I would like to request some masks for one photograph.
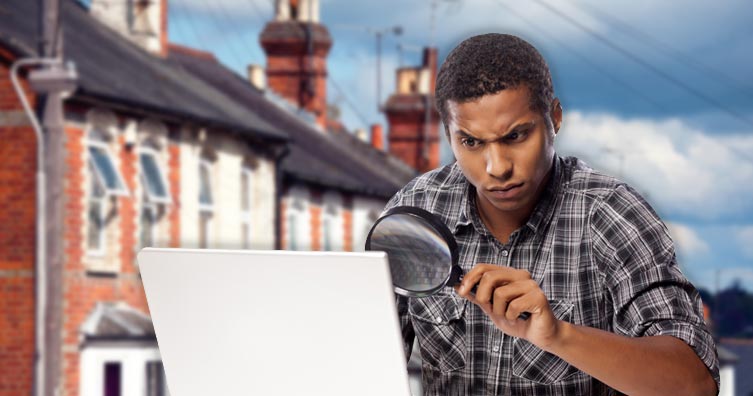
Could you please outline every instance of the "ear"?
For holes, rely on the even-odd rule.
[[[558,98],[554,98],[551,105],[550,116],[554,130],[555,135],[557,134],[561,126],[562,120],[562,112],[563,112],[561,103]]]

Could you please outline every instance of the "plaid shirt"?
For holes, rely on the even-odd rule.
[[[558,319],[631,337],[669,335],[679,338],[691,346],[719,383],[718,361],[714,341],[704,323],[699,293],[682,274],[677,264],[672,241],[665,225],[636,191],[622,182],[594,171],[577,159],[556,157],[549,181],[535,209],[525,225],[512,233],[507,244],[502,244],[486,229],[477,212],[474,187],[468,183],[456,163],[420,176],[409,183],[389,201],[385,210],[395,206],[417,206],[438,215],[453,233],[458,242],[460,265],[466,273],[477,263],[488,263],[528,270],[546,295],[554,314]],[[543,351],[525,340],[509,336],[500,331],[477,306],[456,295],[453,288],[447,287],[437,295],[421,298],[398,297],[398,309],[406,353],[410,354],[414,338],[418,340],[422,361],[423,388],[426,395],[612,395],[617,392],[554,355]]]

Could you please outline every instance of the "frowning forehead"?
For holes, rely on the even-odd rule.
[[[487,95],[471,101],[460,103],[452,101],[447,102],[448,116],[448,130],[452,133],[462,133],[480,139],[489,139],[499,137],[523,126],[531,126],[528,124],[534,124],[541,119],[541,115],[530,107],[528,89],[524,86],[516,88],[506,89],[491,95]]]

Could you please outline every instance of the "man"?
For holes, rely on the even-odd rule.
[[[448,225],[458,242],[461,268],[467,273],[460,285],[426,298],[398,298],[398,310],[408,354],[416,337],[423,361],[422,374],[425,394],[433,395],[609,395],[620,393],[635,395],[710,395],[718,393],[718,361],[713,340],[703,321],[699,294],[680,272],[666,226],[635,190],[618,180],[593,171],[577,158],[559,158],[553,146],[562,121],[562,108],[553,91],[549,69],[541,55],[528,43],[511,35],[489,34],[466,39],[448,55],[437,76],[436,101],[456,162],[416,178],[393,197],[386,208],[403,205],[421,207],[439,216]],[[532,313],[527,320],[518,318],[523,311]]]

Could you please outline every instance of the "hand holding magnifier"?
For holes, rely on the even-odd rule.
[[[444,287],[458,285],[462,280],[463,272],[458,263],[459,258],[457,244],[451,232],[441,220],[429,212],[416,207],[400,206],[391,209],[376,221],[369,232],[366,242],[366,250],[383,251],[387,253],[395,293],[409,297],[425,297],[436,293]],[[530,312],[524,312],[518,317],[526,321],[530,316]],[[471,291],[476,292],[476,284]]]

